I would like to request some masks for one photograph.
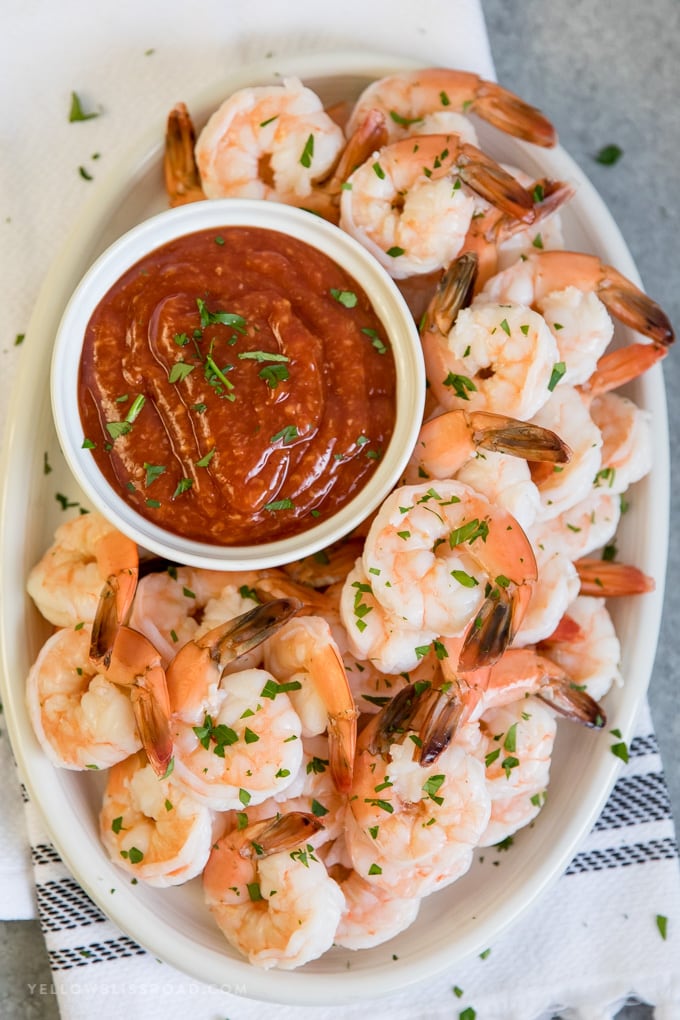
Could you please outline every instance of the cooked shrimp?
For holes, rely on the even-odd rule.
[[[444,479],[429,487],[426,483],[398,488],[384,501],[368,533],[363,554],[363,568],[370,581],[370,592],[389,614],[401,618],[410,630],[431,632],[436,636],[466,634],[460,661],[478,667],[501,653],[518,628],[536,578],[536,562],[531,545],[514,518],[462,483]],[[352,626],[352,617],[344,621],[349,632]]]
[[[338,885],[329,876],[324,865],[319,861],[309,840],[320,824],[313,816],[297,813],[259,822],[223,836],[213,849],[203,874],[203,887],[208,908],[228,941],[255,965],[267,969],[274,967],[290,970],[318,957],[331,947],[344,907],[344,898]]]
[[[347,655],[345,658],[347,673],[356,703],[362,714],[374,714],[379,711],[406,685],[420,683],[433,683],[438,673],[438,660],[435,646],[432,639],[419,644],[415,638],[406,646],[406,655],[403,661],[409,664],[409,668],[388,671],[377,666],[377,661],[359,660]],[[378,604],[375,611],[376,623],[385,627],[386,618]],[[405,644],[405,633],[403,628],[400,633],[401,642]],[[384,649],[380,649],[384,657]]]
[[[227,575],[222,572],[181,566],[148,574],[139,581],[130,617],[130,625],[145,635],[158,650],[166,667],[182,646],[194,637],[203,620],[206,607],[210,600],[217,597],[225,586]],[[231,618],[249,607],[240,605],[235,612],[226,615],[223,619]]]
[[[427,717],[438,716],[438,701],[447,697],[425,686],[417,689],[408,687],[385,709],[371,719],[359,736],[353,793],[349,803],[346,839],[354,869],[362,879],[402,898],[421,897],[456,880],[469,869],[473,851],[490,817],[490,799],[481,762],[457,744],[451,743],[431,762],[421,760],[431,736],[415,721],[424,706]]]
[[[101,839],[112,860],[132,876],[153,886],[166,887],[186,882],[202,872],[209,855],[213,841],[213,817],[210,810],[196,802],[169,779],[159,778],[154,772],[143,753],[137,753],[114,765],[109,772],[99,819]]]
[[[571,560],[561,548],[548,546],[534,546],[538,571],[538,577],[528,604],[527,610],[514,638],[514,645],[522,647],[534,644],[550,635],[554,631],[569,605],[578,595],[580,588],[580,581],[576,568]]]
[[[602,434],[601,467],[595,479],[595,485],[604,488],[611,494],[623,493],[629,487],[648,473],[652,465],[652,447],[651,412],[641,409],[631,400],[617,393],[604,393],[593,400],[590,406],[590,415]]]
[[[445,68],[428,68],[388,76],[370,84],[360,95],[353,109],[348,125],[348,132],[362,121],[369,110],[378,109],[384,113],[394,139],[409,133],[425,119],[433,114],[454,112],[460,114],[475,114],[506,133],[543,146],[553,146],[557,141],[555,130],[542,113],[496,83],[485,80],[473,73]]]
[[[265,669],[247,669],[227,676],[217,689],[206,677],[200,713],[178,709],[171,722],[175,751],[175,779],[200,801],[215,810],[239,809],[250,803],[256,804],[286,788],[295,776],[301,764],[302,752],[300,722],[285,692],[280,690],[276,679]]]
[[[449,329],[446,315],[443,320],[438,314],[447,303],[448,295],[444,289],[435,295],[433,302],[439,309],[430,308],[421,335],[428,381],[437,400],[444,408],[494,412],[524,420],[536,414],[550,398],[549,387],[554,368],[559,359],[556,342],[542,317],[525,305],[478,302],[460,310]]]
[[[362,559],[358,559],[354,569],[349,573],[343,586],[340,604],[340,613],[346,632],[349,653],[361,663],[367,662],[371,668],[392,675],[415,669],[437,636],[437,630],[418,628],[409,625],[400,613],[393,613],[386,609],[375,596],[370,575],[367,574]]]
[[[595,699],[571,680],[570,676],[557,662],[531,648],[510,648],[491,666],[473,673],[461,675],[455,668],[455,654],[441,660],[442,672],[451,682],[456,692],[455,696],[463,705],[459,718],[463,725],[476,721],[490,709],[507,704],[529,695],[538,697],[565,718],[591,728],[602,728],[606,722],[606,713]]]
[[[592,375],[612,336],[612,326],[607,312],[651,340],[657,357],[663,357],[673,339],[673,330],[664,312],[629,280],[612,267],[604,264],[595,256],[569,251],[536,251],[487,281],[478,299],[494,303],[508,301],[531,306],[541,312],[554,335],[560,354],[558,361],[565,364],[565,381],[573,385],[586,382]],[[636,360],[634,350],[630,360]]]
[[[267,596],[260,598],[256,586],[266,577],[275,577],[277,571],[241,571],[227,572],[185,567],[175,567],[165,571],[147,575],[139,583],[129,623],[145,634],[159,651],[166,666],[187,642],[201,637],[223,623],[245,613],[261,602],[269,600]],[[240,656],[235,669],[261,665],[262,653],[260,646],[256,647]],[[226,664],[225,671],[233,668]]]
[[[575,187],[567,182],[546,179],[534,180],[522,170],[514,166],[503,164],[505,168],[516,177],[523,186],[534,193],[536,201],[535,207],[537,214],[533,223],[528,227],[522,227],[519,223],[509,230],[502,225],[495,254],[496,258],[494,273],[499,272],[513,264],[519,259],[537,250],[561,250],[565,248],[560,212],[562,208],[574,195]]]
[[[366,247],[395,279],[432,272],[447,265],[460,251],[475,211],[475,196],[480,196],[514,217],[532,219],[534,215],[532,196],[497,164],[479,150],[462,142],[456,135],[423,135],[415,141],[408,139],[393,143],[376,152],[351,174],[341,195],[340,226]]]
[[[538,487],[541,499],[541,507],[537,520],[547,520],[560,515],[574,507],[589,495],[595,478],[601,468],[603,439],[601,431],[592,419],[586,402],[576,388],[562,384],[556,387],[549,400],[532,418],[532,423],[555,431],[570,447],[572,455],[568,463],[557,465],[541,464],[534,467],[532,476]]]
[[[405,479],[408,484],[414,484],[425,478],[444,479],[454,477],[463,466],[482,451],[493,451],[530,460],[564,463],[569,459],[570,451],[560,438],[553,432],[501,414],[457,409],[431,418],[421,427],[411,458],[405,470]]]
[[[491,502],[509,512],[525,531],[534,523],[540,506],[540,496],[537,487],[532,480],[529,464],[520,458],[493,451],[487,451],[470,459],[455,474],[456,479],[471,487],[483,495]]]
[[[51,761],[58,767],[77,770],[107,768],[138,750],[142,743],[128,691],[110,679],[105,670],[89,663],[90,627],[83,626],[79,628],[63,628],[52,635],[43,646],[28,675],[26,692],[29,715],[38,740]],[[111,668],[116,670],[118,665],[115,655]],[[132,683],[133,677],[126,673],[126,678]]]
[[[349,536],[315,553],[292,562],[283,566],[283,571],[295,581],[299,583],[324,588],[344,580],[354,565],[356,559],[361,553],[363,546],[363,538],[356,536]]]
[[[289,693],[291,701],[300,718],[303,736],[313,736],[328,731],[330,765],[331,773],[339,790],[346,792],[350,788],[356,739],[356,722],[358,714],[340,652],[332,636],[329,624],[319,616],[300,616],[288,623],[268,640],[265,650],[265,665],[279,681],[291,686]]]
[[[535,549],[541,547],[546,550],[560,551],[570,559],[575,560],[607,545],[615,535],[621,515],[621,506],[620,497],[612,494],[606,489],[593,487],[586,497],[555,517],[536,523],[528,529],[529,536]]]
[[[249,803],[256,804],[286,788],[295,777],[302,759],[300,721],[289,700],[286,689],[266,670],[252,668],[224,675],[225,667],[251,648],[263,641],[289,618],[300,604],[281,601],[259,607],[186,644],[174,658],[167,671],[175,752],[174,778],[203,803],[216,810],[239,809]]]
[[[557,728],[554,714],[534,697],[524,697],[508,704],[491,709],[482,716],[480,725],[483,741],[477,753],[485,765],[487,786],[491,800],[491,815],[486,829],[479,841],[480,847],[496,844],[533,820],[543,805],[548,784],[552,752]]]
[[[255,806],[247,806],[247,816],[250,823],[268,818],[275,814],[288,814],[292,812],[301,812],[310,814],[319,819],[323,826],[311,839],[316,849],[341,837],[344,830],[347,795],[339,791],[331,773],[328,738],[324,735],[308,737],[302,737],[303,754],[302,763],[293,782],[283,791]]]
[[[99,513],[91,512],[69,520],[56,529],[53,543],[29,574],[26,589],[43,616],[57,627],[66,627],[80,623],[96,623],[92,649],[100,660],[111,650],[118,624],[126,621],[134,595],[138,574],[138,554],[136,544],[118,531]]]
[[[575,684],[582,685],[595,700],[599,701],[607,694],[612,685],[621,686],[623,680],[620,670],[621,647],[608,611],[602,598],[579,596],[568,606],[568,616],[579,626],[579,634],[568,641],[550,640],[542,644],[545,654],[564,669],[569,675]]]
[[[559,211],[573,196],[575,189],[570,183],[546,178],[535,180],[515,167],[502,164],[534,197],[533,215],[529,226],[487,203],[482,203],[470,225],[464,246],[464,250],[476,253],[479,259],[479,269],[474,292],[479,292],[488,279],[537,249],[564,249]]]
[[[339,157],[344,145],[343,130],[325,113],[319,97],[296,78],[288,77],[279,84],[241,89],[231,95],[212,115],[198,137],[195,152],[202,189],[208,198],[243,197],[275,200],[298,206],[304,205],[315,184],[329,174]]]
[[[353,950],[365,949],[381,944],[394,937],[413,923],[419,911],[421,899],[399,897],[363,879],[352,869],[336,864],[329,868],[329,874],[338,884],[345,899],[345,907],[334,940],[334,944]]]

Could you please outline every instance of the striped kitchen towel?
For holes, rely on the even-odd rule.
[[[630,997],[655,1005],[655,1020],[677,1020],[680,1015],[680,872],[671,809],[647,704],[643,706],[625,764],[597,823],[559,880],[526,914],[479,957],[467,959],[422,986],[415,986],[370,1004],[373,1020],[450,1020],[457,1017],[480,1020],[609,1020]],[[26,808],[39,913],[53,977],[49,993],[57,995],[63,1020],[102,1020],[124,1016],[129,1020],[180,1020],[190,1012],[194,1020],[258,1020],[264,1015],[272,1020],[364,1020],[366,1005],[315,1007],[264,1005],[243,997],[247,990],[208,987],[159,961],[110,923],[65,868],[43,829],[37,813],[26,797]],[[45,994],[38,986],[30,994]]]

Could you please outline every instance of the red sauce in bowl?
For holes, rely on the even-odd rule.
[[[330,258],[298,239],[264,228],[231,226],[191,233],[163,245],[131,267],[103,297],[88,323],[82,351],[78,391],[79,409],[87,446],[112,487],[147,520],[184,537],[225,546],[264,543],[296,534],[333,515],[356,495],[372,475],[390,439],[395,422],[396,378],[394,359],[381,322],[359,284]]]

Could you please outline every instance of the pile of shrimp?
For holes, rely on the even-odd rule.
[[[555,133],[542,114],[494,83],[455,70],[431,69],[384,78],[368,87],[351,109],[329,111],[297,78],[232,94],[196,136],[187,108],[179,104],[168,117],[165,170],[171,204],[238,195],[291,203],[328,217],[366,246],[401,286],[419,323],[428,380],[427,412],[402,480],[362,527],[324,552],[281,568],[228,574],[154,561],[94,512],[60,525],[52,545],[30,573],[27,591],[54,629],[26,679],[29,713],[37,738],[57,768],[106,771],[99,833],[109,856],[129,878],[161,887],[200,881],[208,910],[230,944],[258,967],[297,968],[336,945],[357,950],[384,943],[415,921],[422,900],[466,874],[476,849],[500,843],[534,820],[545,801],[558,718],[601,731],[609,687],[621,684],[620,647],[605,598],[647,593],[655,581],[614,556],[624,495],[652,466],[650,415],[616,390],[666,355],[674,334],[663,312],[629,280],[591,254],[564,251],[559,214],[574,188],[501,166],[480,149],[470,113],[538,146],[555,144]],[[625,348],[608,350],[614,331],[612,316],[643,336]]]

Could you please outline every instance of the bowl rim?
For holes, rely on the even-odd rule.
[[[418,331],[405,299],[387,272],[360,243],[332,223],[299,208],[260,199],[227,198],[198,202],[159,212],[126,231],[96,259],[78,283],[65,308],[55,336],[50,373],[52,413],[59,442],[71,472],[96,509],[103,513],[117,528],[148,551],[196,567],[227,570],[259,569],[277,566],[314,553],[347,535],[380,504],[400,479],[414,445],[422,421],[426,389],[424,365]],[[351,275],[366,293],[389,338],[397,372],[396,415],[393,433],[378,467],[358,493],[331,517],[289,537],[252,545],[225,546],[185,538],[146,519],[114,490],[89,454],[83,458],[83,430],[78,409],[77,386],[82,341],[89,318],[102,297],[130,267],[153,250],[177,238],[206,229],[227,229],[233,226],[254,226],[290,235],[325,253]]]

